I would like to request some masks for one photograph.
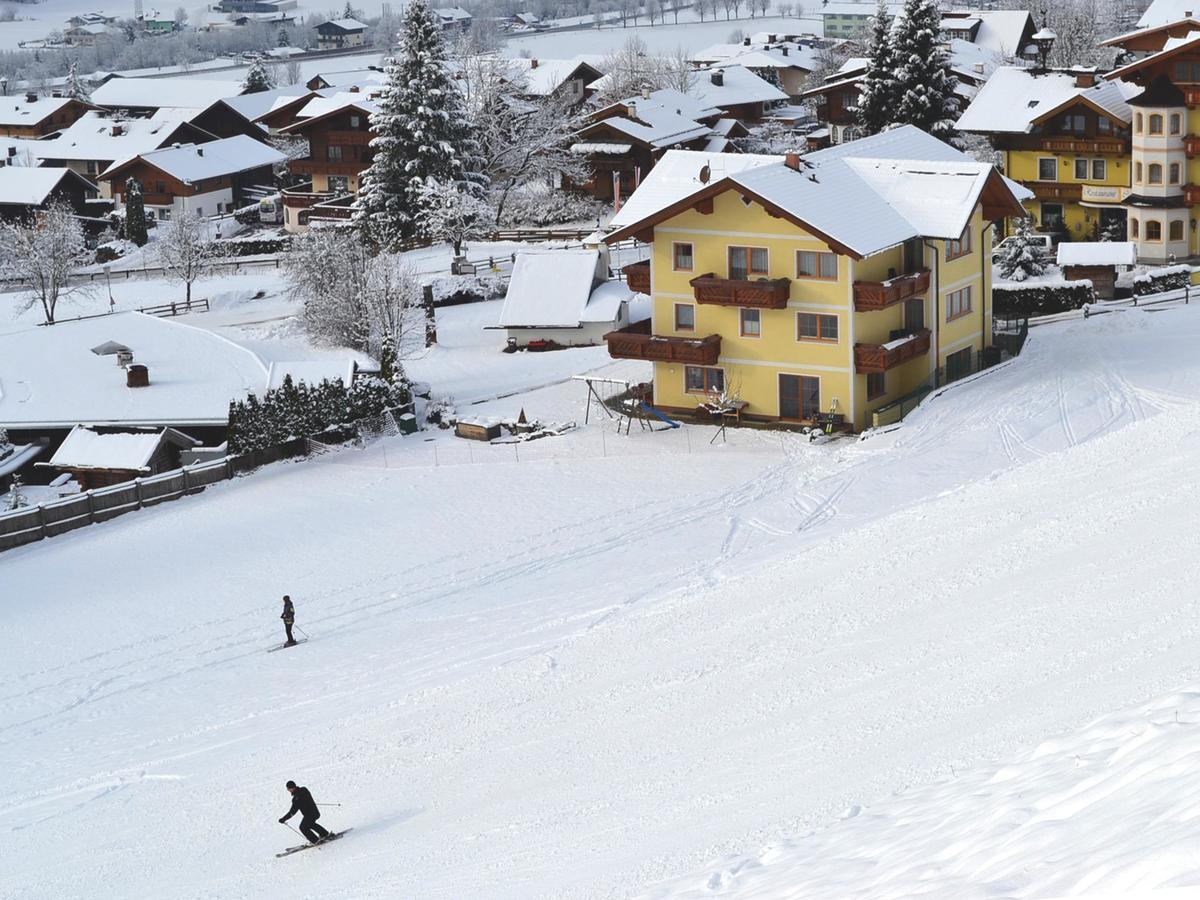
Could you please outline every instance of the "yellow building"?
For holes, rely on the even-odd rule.
[[[955,126],[961,131],[985,135],[1000,155],[1000,167],[1004,174],[1033,191],[1035,200],[1027,205],[1039,231],[1056,232],[1070,240],[1095,241],[1105,232],[1113,240],[1127,239],[1127,200],[1132,188],[1131,139],[1132,112],[1128,100],[1142,89],[1120,80],[1099,80],[1092,71],[1064,72],[1002,66],[986,82]]]
[[[609,243],[633,237],[652,245],[647,281],[654,304],[649,334],[627,329],[607,336],[611,356],[654,361],[653,405],[688,414],[715,395],[744,405],[743,415],[756,419],[811,422],[820,414],[832,414],[857,431],[876,423],[876,412],[927,383],[954,379],[975,370],[981,353],[991,345],[990,223],[1003,217],[1024,215],[1015,184],[916,128],[906,127],[804,156],[719,155],[669,150],[614,219]]]

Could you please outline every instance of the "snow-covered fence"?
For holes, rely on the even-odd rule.
[[[202,491],[207,486],[233,477],[236,470],[231,457],[182,468],[169,472],[99,489],[0,515],[0,551],[68,532],[84,526],[109,520],[129,512]]]

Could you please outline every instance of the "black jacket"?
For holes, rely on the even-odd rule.
[[[294,607],[291,601],[285,602],[283,612],[280,618],[284,620],[284,622],[290,624],[294,623]]]
[[[303,819],[319,819],[320,813],[309,790],[302,786],[296,789],[293,795],[293,803],[288,813],[283,817],[284,821],[292,817],[296,812],[300,812]]]

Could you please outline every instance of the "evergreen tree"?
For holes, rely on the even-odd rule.
[[[857,122],[864,135],[874,135],[884,130],[892,123],[897,104],[897,90],[896,55],[892,32],[894,20],[888,10],[886,0],[880,0],[874,20],[869,48],[869,59],[866,73],[860,85],[860,96],[856,111]]]
[[[1041,275],[1045,270],[1045,262],[1042,245],[1031,239],[1032,230],[1030,217],[1017,220],[1015,232],[1007,250],[999,264],[1000,272],[1003,278],[1011,281],[1020,282],[1031,276]]]
[[[388,62],[385,70],[387,81],[376,112],[371,115],[373,162],[363,174],[355,220],[362,236],[370,245],[392,249],[403,240],[422,234],[424,181],[429,178],[453,182],[480,193],[487,179],[482,175],[477,141],[473,138],[462,97],[448,70],[441,29],[425,0],[414,0],[406,9],[400,52]]]
[[[941,44],[940,31],[941,15],[933,0],[906,0],[903,17],[895,37],[896,83],[894,123],[913,125],[939,137],[946,138],[951,134],[956,113],[954,90],[957,81],[949,74],[947,56]]]
[[[11,485],[7,501],[7,509],[11,511],[23,508],[29,505],[29,504],[22,491],[22,480],[20,474],[13,474]]]
[[[138,180],[130,176],[126,181],[124,202],[125,206],[125,237],[139,246],[144,246],[148,241],[147,227],[144,206],[144,198],[142,186]]]
[[[84,102],[90,101],[91,92],[85,81],[78,75],[78,61],[73,59],[70,64],[66,82],[64,86],[65,96]]]
[[[248,94],[270,90],[274,87],[272,76],[260,60],[256,59],[251,63],[243,83],[243,93]]]
[[[341,18],[348,19],[356,18],[357,14],[356,10],[352,6],[350,2],[346,2]]]
[[[397,371],[398,363],[394,337],[390,331],[385,333],[381,341],[380,364],[380,378],[386,383],[392,384]]]
[[[277,39],[277,46],[281,48],[285,48],[290,46],[290,37],[286,27],[281,25]]]

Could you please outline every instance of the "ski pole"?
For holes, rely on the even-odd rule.
[[[335,803],[323,801],[313,801],[320,806],[331,806],[340,807],[344,805],[340,803]]]
[[[279,823],[284,825],[299,835],[299,836],[304,837],[297,829],[290,825],[290,823],[284,822]]]
[[[310,637],[299,625],[295,625],[296,630],[300,631],[303,636],[307,639],[310,639]]]

